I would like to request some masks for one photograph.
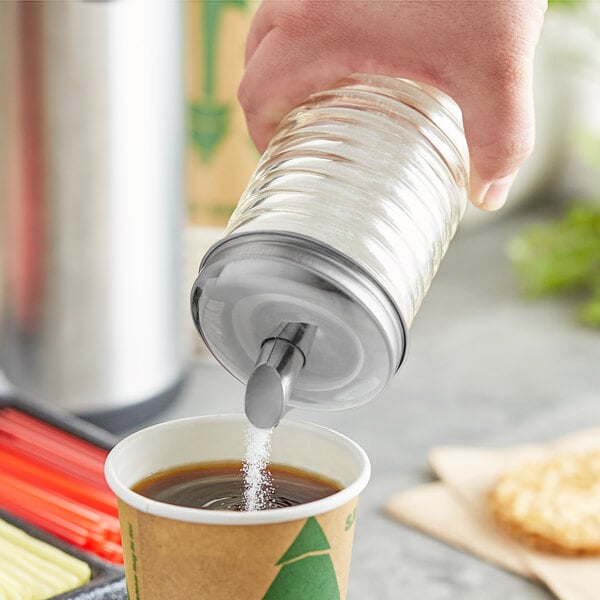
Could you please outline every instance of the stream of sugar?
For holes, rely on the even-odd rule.
[[[270,461],[272,428],[268,429],[260,429],[248,422],[245,437],[246,448],[243,465],[244,487],[243,505],[245,511],[264,510],[268,508],[274,491],[272,480],[268,467]]]

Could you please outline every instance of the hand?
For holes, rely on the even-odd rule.
[[[260,152],[265,149],[281,118],[313,92],[327,89],[348,74],[358,72],[402,77],[430,84],[450,95],[461,107],[471,158],[470,199],[475,205],[490,211],[503,206],[518,168],[531,152],[534,142],[534,122],[532,88],[533,56],[543,22],[546,0],[273,0],[262,2],[251,27],[246,45],[246,70],[239,89],[239,99],[245,112],[249,132]]]

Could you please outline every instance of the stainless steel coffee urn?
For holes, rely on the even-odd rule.
[[[92,2],[75,0],[71,2],[0,2],[0,368],[20,393],[37,401],[56,405],[121,430],[170,400],[182,376],[181,282],[180,278],[183,195],[183,98],[182,65],[183,41],[181,3],[127,0]]]

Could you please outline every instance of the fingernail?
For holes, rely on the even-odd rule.
[[[471,163],[470,171],[469,190],[469,199],[475,206],[480,207],[482,206],[485,196],[492,182],[483,182],[479,177],[477,171]]]
[[[493,181],[487,190],[479,207],[484,210],[491,211],[495,211],[501,208],[505,204],[512,184],[517,174],[517,171],[509,175]]]

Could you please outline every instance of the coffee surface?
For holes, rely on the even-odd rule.
[[[183,466],[157,473],[145,478],[133,487],[134,491],[148,498],[169,504],[202,509],[244,511],[244,481],[241,461],[200,463]],[[264,509],[287,507],[322,499],[343,489],[337,483],[305,471],[272,463],[268,468],[271,476],[271,490]]]

